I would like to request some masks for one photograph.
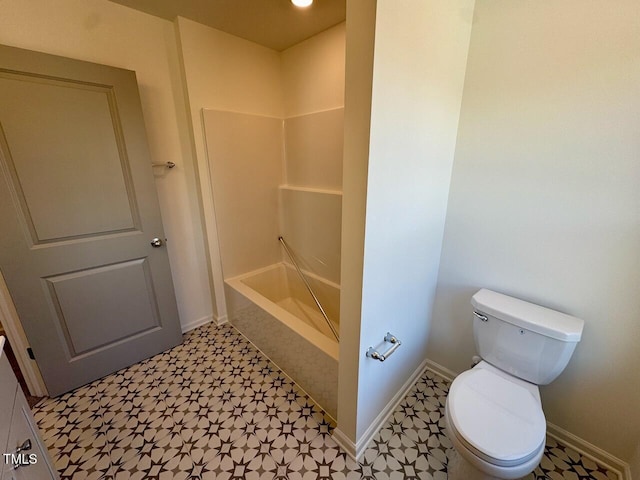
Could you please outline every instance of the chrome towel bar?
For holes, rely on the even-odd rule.
[[[177,165],[173,162],[169,161],[165,163],[151,163],[152,167],[165,167],[171,169],[175,167]]]
[[[389,332],[388,331],[383,340],[392,344],[392,346],[385,352],[381,353],[372,347],[369,347],[366,353],[366,356],[383,362],[392,354],[396,351],[398,347],[402,344],[400,340]]]

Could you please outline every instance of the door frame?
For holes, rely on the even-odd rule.
[[[0,270],[0,322],[6,334],[8,340],[16,357],[19,366],[31,395],[37,397],[48,396],[48,392],[45,385],[36,362],[29,357],[27,351],[29,344],[3,276]]]

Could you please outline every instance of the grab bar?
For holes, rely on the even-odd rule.
[[[392,346],[385,352],[381,353],[372,347],[369,347],[366,353],[366,356],[383,362],[397,350],[402,343],[398,338],[391,334],[388,331],[383,340],[392,344]]]
[[[288,247],[283,237],[279,235],[278,239],[282,244],[288,256],[296,269],[298,274],[303,281],[307,289],[311,295],[321,313],[331,330],[337,341],[339,341],[339,336],[335,328],[329,319],[315,294],[312,289],[305,276],[302,272],[293,256]]]

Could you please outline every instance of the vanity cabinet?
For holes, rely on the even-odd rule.
[[[4,353],[4,337],[0,337],[0,480],[60,480],[58,475],[43,443],[32,415],[23,393]],[[19,458],[22,464],[17,469],[11,462]],[[10,454],[14,454],[13,459]]]

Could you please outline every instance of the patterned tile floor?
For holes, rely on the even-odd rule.
[[[430,372],[425,373],[372,442],[359,464],[346,456],[331,438],[332,420],[289,379],[230,325],[218,327],[210,325],[188,332],[182,345],[57,398],[45,400],[36,407],[34,414],[62,479],[196,479],[200,480],[265,479],[309,480],[314,479],[446,479],[447,450],[452,446],[444,433],[443,410],[449,384]],[[550,439],[542,463],[527,479],[616,479],[616,475]]]

